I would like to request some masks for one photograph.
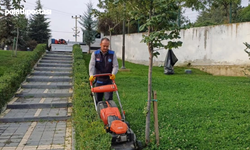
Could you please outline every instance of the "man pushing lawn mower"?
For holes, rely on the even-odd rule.
[[[108,38],[103,38],[100,45],[101,49],[96,51],[91,55],[91,59],[89,65],[89,73],[90,77],[89,78],[91,87],[91,91],[93,96],[95,107],[100,117],[104,124],[106,131],[111,134],[112,138],[111,144],[111,148],[117,150],[131,150],[140,149],[138,142],[134,133],[130,128],[128,122],[125,122],[125,114],[123,111],[119,96],[117,87],[114,80],[115,79],[115,75],[118,71],[119,66],[115,52],[108,49],[110,43]],[[121,111],[121,114],[113,99],[113,92],[116,92]],[[97,83],[93,87],[93,81]],[[105,100],[103,102],[103,95]]]
[[[92,53],[91,58],[89,65],[89,73],[90,77],[89,78],[90,82],[93,82],[95,79],[96,78],[96,85],[94,86],[100,86],[105,85],[112,84],[112,80],[114,80],[119,68],[119,67],[116,55],[114,51],[109,50],[110,40],[107,38],[103,38],[102,40],[101,38],[100,49]],[[113,92],[108,92],[103,93],[96,93],[96,99],[97,97],[96,104],[98,103],[98,102],[103,100],[103,94],[105,100],[113,100]],[[97,74],[105,74],[103,73],[108,73],[113,74],[109,77],[110,76],[103,76],[95,77],[94,75]]]

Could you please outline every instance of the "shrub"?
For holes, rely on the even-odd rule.
[[[99,118],[95,108],[93,100],[90,94],[91,89],[89,85],[87,69],[85,65],[85,62],[83,58],[82,51],[79,45],[74,45],[73,49],[74,61],[73,69],[74,75],[74,83],[73,106],[73,121],[75,132],[75,148],[78,150],[84,150],[84,149],[88,150],[92,149],[101,150],[105,150],[110,149],[111,143],[111,136],[108,134],[106,132],[103,124]]]
[[[22,61],[15,64],[3,74],[3,75],[0,79],[0,110],[2,111],[3,106],[7,105],[6,104],[9,100],[15,93],[19,87],[21,83],[25,80],[26,76],[30,73],[33,67],[45,51],[45,44],[39,44],[33,52],[32,53],[31,51],[32,55],[28,56]]]

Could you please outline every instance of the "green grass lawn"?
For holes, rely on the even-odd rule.
[[[12,57],[12,51],[8,51],[0,50],[0,78],[4,73],[8,68],[9,68],[15,63],[17,63],[25,59],[26,56],[31,54],[30,52],[24,51],[17,51],[17,57]]]
[[[175,75],[165,75],[163,72],[163,67],[154,67],[152,81],[153,90],[157,91],[159,125],[160,135],[160,146],[157,148],[152,144],[147,149],[206,149],[212,150],[217,149],[250,149],[250,103],[249,99],[250,95],[249,89],[250,83],[249,78],[243,77],[235,77],[213,76],[192,68],[193,74],[185,74],[185,67],[174,67]],[[148,66],[139,65],[126,62],[125,67],[132,70],[129,72],[118,72],[116,81],[123,108],[126,112],[126,119],[130,124],[137,136],[138,140],[145,141],[145,115],[143,112],[146,105],[147,96],[148,70]],[[151,139],[154,144],[154,132],[153,117],[151,117]],[[121,67],[121,60],[119,64]],[[84,56],[85,58],[90,56]]]

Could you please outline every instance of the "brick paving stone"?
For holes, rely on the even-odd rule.
[[[26,104],[24,103],[29,104],[39,103],[41,99],[42,98],[19,98],[12,104]]]
[[[63,103],[68,102],[68,98],[46,98],[44,102],[45,103]]]
[[[67,109],[65,108],[60,108],[59,111],[59,116],[63,116],[67,115]]]
[[[19,145],[19,141],[18,143],[13,141],[12,141],[10,138],[9,143],[8,143],[4,146],[9,147],[17,147]]]
[[[51,82],[51,85],[70,85],[71,82]]]
[[[39,116],[48,116],[50,113],[50,109],[42,109],[42,111]]]
[[[46,89],[25,89],[27,90],[24,90],[23,89],[22,94],[35,93],[44,93]],[[69,93],[69,89],[49,89],[48,88],[47,93]]]
[[[37,110],[38,109],[28,109],[27,113],[23,116],[25,117],[33,117]]]
[[[15,147],[6,147],[2,148],[2,150],[15,150],[17,148]]]
[[[41,117],[48,116],[52,117],[53,116],[66,116],[67,112],[67,108],[52,108],[50,109],[42,109],[42,111],[39,116]]]
[[[49,83],[45,82],[31,82],[26,85],[47,85]]]
[[[51,148],[51,145],[39,145],[37,149],[38,150],[47,150]]]
[[[39,142],[39,146],[44,145],[51,145],[52,144],[52,140],[45,140],[41,139]]]

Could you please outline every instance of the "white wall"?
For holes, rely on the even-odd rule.
[[[250,64],[250,61],[247,54],[243,51],[246,47],[242,42],[246,42],[250,43],[250,22],[245,23],[241,23],[212,26],[196,28],[192,28],[185,30],[181,30],[180,34],[181,38],[180,41],[184,42],[183,43],[182,47],[173,50],[178,59],[177,65],[185,65],[189,63],[193,65],[245,65]],[[125,59],[128,61],[144,64],[148,65],[148,57],[149,57],[146,43],[141,43],[142,37],[142,32],[137,34],[127,34],[125,40]],[[118,35],[116,36],[112,36],[111,42],[112,50],[116,51],[117,57],[122,59],[122,35]],[[154,65],[163,64],[167,51],[161,48],[159,51],[161,55],[154,59]]]
[[[72,52],[73,46],[73,45],[59,44],[51,44],[51,51],[68,51]]]

